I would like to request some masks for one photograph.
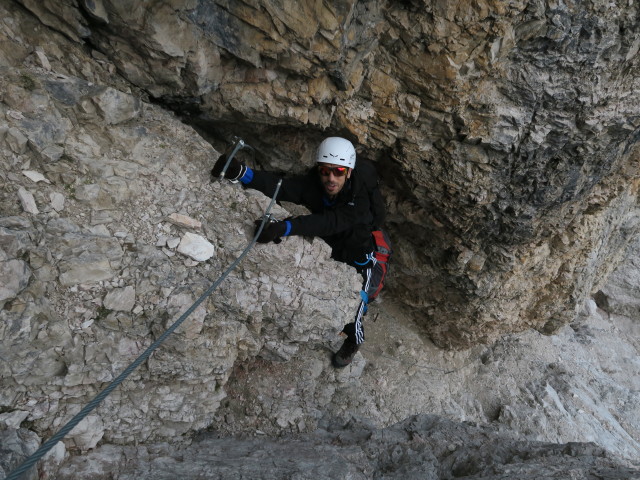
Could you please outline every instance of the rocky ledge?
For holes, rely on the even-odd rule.
[[[481,428],[454,422],[434,416],[425,415],[410,418],[392,427],[381,429],[365,422],[352,419],[327,425],[313,434],[282,440],[252,438],[220,439],[208,437],[199,439],[186,449],[165,444],[142,447],[103,447],[83,458],[72,462],[59,472],[59,480],[79,478],[126,480],[141,479],[170,479],[178,477],[188,480],[203,477],[233,479],[251,478],[276,480],[285,478],[330,480],[340,478],[363,480],[377,478],[411,480],[431,480],[461,478],[472,480],[550,479],[583,478],[605,478],[623,480],[638,478],[640,470],[629,464],[622,464],[602,449],[592,444],[574,443],[565,445],[525,442]]]

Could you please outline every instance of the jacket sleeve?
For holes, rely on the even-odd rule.
[[[324,237],[336,234],[347,230],[351,228],[358,222],[359,217],[356,206],[350,205],[342,205],[324,212],[295,217],[288,220],[292,226],[289,235],[316,236]]]
[[[271,172],[252,170],[251,174],[253,178],[248,182],[243,182],[246,187],[258,190],[268,196],[273,196],[278,182],[281,178],[283,181],[277,197],[277,201],[286,201],[299,204],[303,203],[303,195],[307,188],[307,179],[303,176],[298,176],[289,178],[285,178]]]

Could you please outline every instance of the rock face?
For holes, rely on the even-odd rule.
[[[640,385],[640,365],[637,321],[597,309],[590,301],[590,314],[584,313],[577,322],[563,328],[553,337],[532,331],[506,336],[492,345],[454,353],[441,350],[423,339],[421,333],[390,301],[380,306],[372,307],[375,322],[367,324],[367,343],[350,368],[335,376],[320,367],[326,361],[323,354],[306,349],[289,362],[273,365],[258,360],[235,372],[225,387],[228,394],[216,415],[214,427],[219,434],[232,435],[278,434],[312,430],[324,415],[359,416],[383,426],[391,426],[413,415],[432,413],[454,420],[490,425],[498,431],[516,433],[521,440],[563,443],[590,441],[630,461],[640,458],[640,400],[636,393]]]
[[[626,244],[636,231],[638,107],[639,103],[637,5],[625,2],[421,2],[343,1],[335,2],[224,2],[197,0],[178,5],[139,5],[132,9],[128,1],[69,2],[61,9],[56,1],[21,1],[43,21],[79,42],[86,41],[114,64],[119,73],[152,97],[190,114],[192,120],[210,131],[241,133],[264,154],[263,162],[290,172],[309,162],[318,139],[324,134],[346,134],[360,144],[360,155],[377,160],[387,195],[396,266],[390,288],[403,302],[413,306],[415,317],[440,346],[465,347],[494,339],[499,334],[533,327],[551,333],[574,318],[577,306],[593,293],[620,258]],[[121,117],[114,111],[105,117],[108,122]]]
[[[269,444],[256,455],[273,456],[275,476],[302,475],[321,451],[332,473],[370,478],[382,472],[410,479],[414,471],[497,478],[545,476],[553,468],[623,479],[638,475],[629,464],[640,452],[638,388],[637,337],[637,305],[625,299],[633,269],[609,282],[595,298],[603,311],[573,322],[575,310],[613,268],[636,229],[635,95],[636,34],[631,22],[636,6],[537,4],[428,5],[372,2],[221,4],[205,1],[157,3],[21,1],[0,4],[0,401],[1,467],[6,473],[42,439],[50,436],[170,326],[242,252],[270,199],[228,183],[209,183],[208,171],[219,153],[197,133],[239,132],[258,149],[255,163],[297,172],[310,164],[314,143],[327,132],[348,134],[361,143],[361,155],[376,159],[384,180],[396,253],[387,295],[394,300],[369,312],[368,345],[349,368],[335,372],[327,360],[340,343],[336,334],[356,307],[359,278],[351,269],[330,260],[325,243],[294,237],[279,245],[258,245],[161,348],[59,444],[34,477],[51,476],[66,454],[98,448],[87,464],[70,459],[61,476],[81,478],[87,469],[117,478],[159,478],[174,468],[188,474],[159,442],[176,441],[184,458],[227,475],[245,475],[231,460],[211,467],[199,458],[204,449],[255,449],[256,443]],[[264,435],[305,434],[302,440],[204,439],[188,451],[182,440],[208,428],[224,434]],[[357,423],[335,427],[335,417],[354,414],[374,420],[379,427]],[[550,338],[531,330],[487,346],[478,343],[529,327],[559,334]],[[395,320],[394,305],[408,306],[421,325]],[[473,457],[480,444],[498,445],[490,461]],[[461,354],[440,350],[426,339],[424,331],[440,346],[474,346]],[[114,472],[122,455],[143,464]],[[291,463],[279,453],[297,447],[306,452]],[[166,105],[187,113],[194,129],[166,110]],[[449,421],[489,424],[502,435]],[[421,417],[405,418],[426,412],[449,418]],[[276,206],[278,219],[290,213]]]
[[[2,139],[0,243],[0,349],[0,404],[4,410],[28,412],[35,431],[55,431],[130,363],[209,287],[251,241],[254,219],[261,217],[270,199],[229,184],[210,184],[208,172],[217,153],[208,143],[172,115],[106,83],[111,64],[91,60],[82,51],[9,4],[1,6],[4,22],[1,114],[3,132],[14,131],[13,138],[27,138],[25,145],[13,143],[6,134]],[[128,381],[68,436],[79,449],[93,448],[98,441],[127,442],[137,439],[164,439],[209,426],[235,362],[258,355],[273,360],[288,360],[303,343],[331,348],[344,321],[357,306],[358,276],[348,267],[329,260],[329,248],[323,242],[292,238],[281,248],[260,245],[226,281]],[[64,48],[33,55],[37,45],[58,45]],[[104,77],[102,84],[78,76],[76,69],[92,72],[92,80]],[[118,412],[119,422],[103,421],[104,412]],[[273,212],[283,217],[287,213],[277,206]],[[321,275],[329,269],[337,278]],[[27,191],[32,201],[23,202]]]

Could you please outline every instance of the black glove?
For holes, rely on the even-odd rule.
[[[242,164],[233,158],[230,163],[225,174],[225,178],[233,181],[237,180],[243,176],[246,171],[246,167]],[[214,180],[219,177],[227,161],[227,156],[228,155],[224,154],[219,157],[211,171],[211,175]]]
[[[285,221],[268,221],[265,225],[259,236],[256,241],[259,243],[268,243],[272,241],[277,244],[281,242],[281,238],[286,231],[287,227]],[[256,220],[255,223],[256,233],[259,228],[263,220]]]

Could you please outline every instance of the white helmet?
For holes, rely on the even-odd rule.
[[[317,151],[316,162],[319,163],[327,163],[345,166],[349,168],[355,168],[356,154],[355,149],[352,143],[344,138],[336,137],[328,137],[320,144]]]

